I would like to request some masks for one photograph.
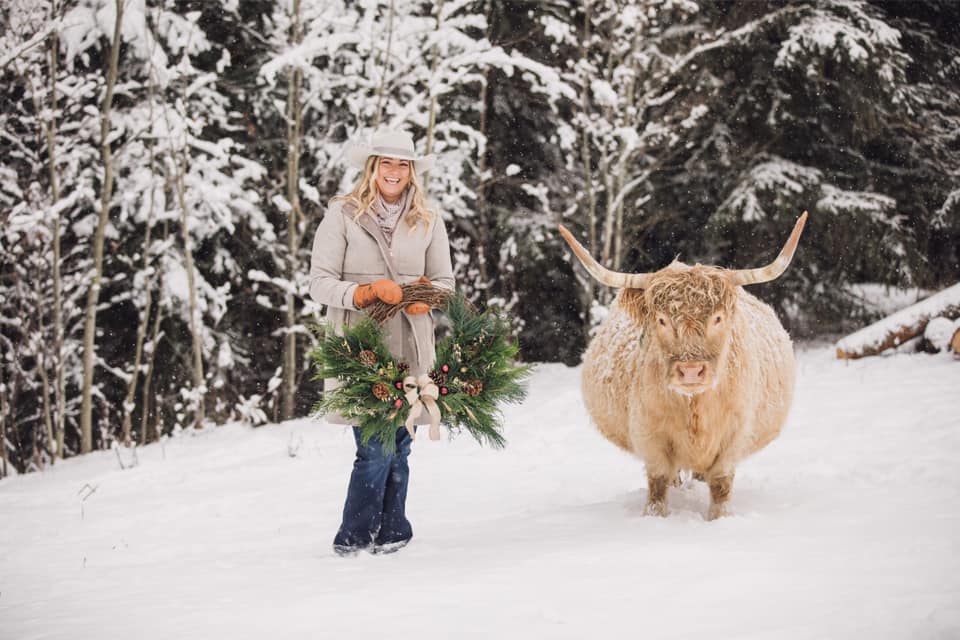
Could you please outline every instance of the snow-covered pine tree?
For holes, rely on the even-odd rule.
[[[259,127],[274,144],[260,144],[261,153],[269,157],[270,172],[265,183],[268,218],[285,237],[283,242],[261,243],[263,259],[247,270],[256,303],[270,323],[270,334],[278,337],[284,348],[265,353],[264,362],[269,365],[267,392],[261,402],[276,420],[308,412],[314,393],[297,394],[302,387],[310,388],[308,352],[314,336],[305,327],[320,309],[308,298],[309,244],[326,201],[335,194],[343,169],[338,160],[350,115],[347,108],[356,80],[351,75],[359,65],[353,49],[360,38],[358,10],[338,0],[303,0],[277,3],[263,17],[266,48],[261,56],[257,75],[258,91],[251,107]]]
[[[82,351],[77,338],[89,256],[76,243],[89,233],[89,209],[95,198],[93,169],[98,154],[94,142],[86,134],[94,123],[87,107],[97,98],[96,72],[90,71],[89,60],[61,60],[63,53],[71,51],[74,33],[63,30],[61,3],[13,2],[7,9],[1,37],[4,51],[11,52],[2,68],[5,79],[0,112],[0,219],[0,289],[5,308],[0,321],[0,341],[6,342],[0,366],[8,367],[5,392],[20,397],[7,405],[11,425],[17,425],[17,442],[25,442],[25,434],[45,433],[43,449],[60,456],[79,449],[77,402],[80,383],[78,359]],[[14,464],[23,469],[29,455],[19,455]],[[23,332],[28,322],[32,323],[33,332]]]
[[[689,37],[687,26],[699,11],[696,3],[680,0],[661,2],[645,0],[591,0],[581,3],[569,3],[568,11],[545,12],[539,17],[562,66],[564,80],[577,89],[578,99],[572,104],[569,117],[559,125],[558,144],[564,153],[567,184],[561,188],[563,222],[582,233],[587,245],[603,264],[617,271],[636,266],[635,242],[638,230],[645,230],[661,221],[661,213],[644,205],[649,199],[649,179],[660,159],[648,151],[664,138],[677,137],[670,129],[680,125],[664,120],[656,102],[667,92],[671,68],[684,49],[676,43]],[[577,280],[584,330],[596,322],[592,315],[611,301],[614,292],[604,288],[596,289],[592,278],[579,276]]]
[[[495,289],[498,267],[513,264],[509,243],[502,255],[495,239],[499,221],[488,211],[486,189],[509,176],[518,165],[492,166],[488,163],[489,90],[488,81],[491,75],[506,76],[518,75],[529,93],[546,95],[551,103],[573,92],[560,81],[555,71],[515,49],[494,45],[489,37],[492,28],[488,20],[497,17],[493,4],[484,1],[446,0],[428,6],[407,0],[396,0],[389,5],[393,12],[393,22],[379,21],[396,31],[393,39],[388,32],[372,36],[381,45],[371,48],[365,61],[366,76],[378,79],[372,114],[365,116],[371,105],[362,106],[357,118],[360,128],[379,122],[388,126],[409,128],[425,141],[423,151],[437,154],[439,165],[427,181],[430,194],[446,217],[454,253],[454,266],[459,285],[474,302],[491,303],[510,311],[517,301],[514,288]]]
[[[484,142],[470,176],[476,194],[475,217],[458,220],[459,233],[469,238],[466,280],[477,282],[477,296],[508,311],[528,357],[537,358],[547,353],[574,361],[579,359],[578,340],[579,320],[565,317],[570,291],[562,291],[562,277],[556,272],[557,260],[562,254],[550,240],[569,195],[570,182],[560,144],[564,115],[578,98],[577,91],[562,79],[556,63],[563,58],[545,35],[546,29],[540,19],[544,14],[569,15],[568,3],[520,0],[490,1],[482,4],[491,55],[502,57],[502,63],[483,65],[474,125]]]
[[[708,261],[734,267],[749,266],[771,254],[802,209],[812,213],[793,275],[757,292],[776,305],[795,331],[813,332],[849,321],[858,304],[850,283],[868,281],[904,284],[925,281],[928,229],[944,229],[936,211],[950,201],[951,181],[942,176],[957,176],[958,153],[949,151],[947,128],[956,131],[956,110],[946,106],[957,94],[956,46],[933,32],[953,10],[917,7],[915,14],[905,3],[824,1],[783,4],[703,3],[696,28],[662,93],[655,97],[662,121],[683,125],[649,152],[658,157],[659,169],[650,179],[651,208],[668,216],[637,248],[663,265],[679,252],[684,259]],[[942,131],[930,137],[919,131]]]
[[[169,356],[188,368],[164,367],[167,372],[189,372],[193,385],[185,386],[183,376],[172,375],[160,384],[165,385],[178,425],[200,427],[207,416],[220,421],[233,414],[234,403],[243,400],[232,383],[233,341],[231,332],[221,325],[231,303],[232,288],[244,278],[236,257],[249,237],[246,233],[237,235],[237,229],[264,231],[271,237],[273,230],[262,214],[259,195],[252,187],[263,178],[264,166],[248,158],[234,137],[242,128],[239,114],[232,109],[230,99],[221,89],[220,78],[232,61],[227,49],[211,41],[201,24],[202,12],[179,13],[172,2],[160,12],[156,21],[157,37],[170,61],[164,85],[164,104],[152,132],[163,155],[164,174],[168,188],[166,217],[171,232],[180,239],[162,255],[164,285],[159,301],[167,317],[189,331],[190,343],[189,357],[182,360],[176,344]]]

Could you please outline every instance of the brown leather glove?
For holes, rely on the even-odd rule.
[[[373,303],[378,299],[388,304],[396,304],[401,302],[403,295],[400,286],[395,282],[389,279],[381,279],[370,283],[362,284],[358,285],[353,296],[353,302],[356,307],[361,309],[366,307]]]
[[[410,315],[421,315],[429,312],[431,309],[430,305],[422,302],[415,302],[407,305],[405,308],[405,312]],[[422,275],[414,284],[423,284],[430,285],[431,283],[429,279]]]

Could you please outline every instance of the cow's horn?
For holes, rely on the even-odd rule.
[[[766,282],[776,279],[786,270],[790,263],[794,254],[808,214],[805,210],[796,223],[794,228],[777,258],[767,266],[752,269],[736,270],[730,272],[730,279],[733,284],[741,286]]]
[[[559,230],[577,257],[592,276],[601,283],[611,287],[622,288],[646,288],[649,275],[644,273],[638,274],[621,273],[612,271],[600,265],[572,235],[563,225],[559,225]]]

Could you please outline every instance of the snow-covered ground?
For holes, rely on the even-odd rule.
[[[232,425],[184,436],[139,450],[139,467],[121,471],[114,452],[98,452],[37,473],[0,481],[0,639],[52,639],[525,638],[958,638],[960,629],[960,364],[948,355],[896,355],[846,362],[834,360],[832,347],[801,348],[798,388],[793,413],[781,438],[738,468],[730,518],[705,522],[708,492],[701,482],[670,490],[671,515],[665,519],[641,516],[646,493],[643,465],[606,442],[590,425],[579,393],[579,370],[553,364],[538,367],[527,403],[507,410],[507,450],[483,449],[467,437],[415,443],[408,510],[416,532],[412,544],[395,555],[340,558],[329,547],[337,526],[352,458],[352,436],[342,428],[307,419],[253,429]]]

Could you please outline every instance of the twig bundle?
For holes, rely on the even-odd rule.
[[[420,302],[428,304],[433,308],[443,308],[449,300],[453,294],[451,291],[428,284],[420,283],[412,283],[400,286],[404,296],[399,304],[389,304],[378,300],[366,308],[367,313],[378,325],[382,325],[411,303]]]

